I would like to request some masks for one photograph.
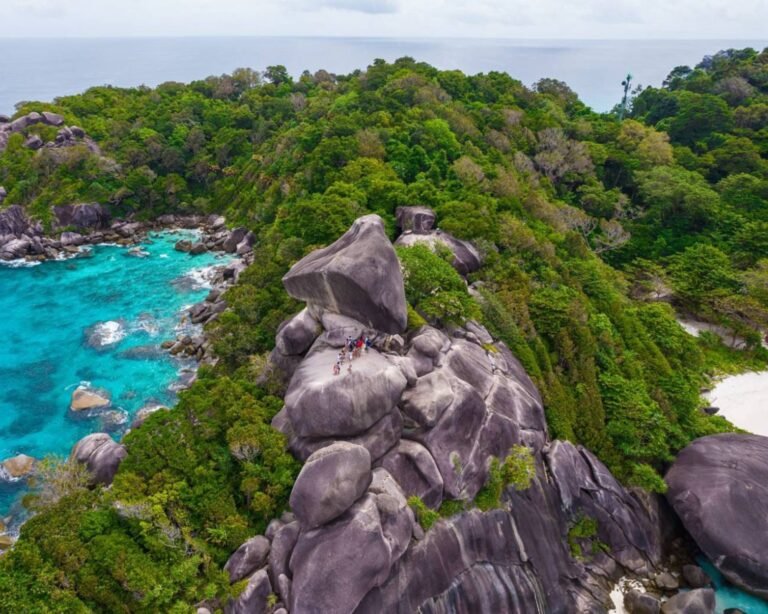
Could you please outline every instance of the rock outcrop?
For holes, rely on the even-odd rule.
[[[82,143],[93,153],[100,155],[100,150],[98,146],[91,138],[86,135],[84,130],[76,126],[65,126],[64,117],[59,114],[45,110],[41,113],[31,112],[12,121],[0,122],[0,152],[4,151],[11,135],[17,133],[26,134],[25,146],[36,151],[44,146],[49,149],[74,146]],[[60,127],[54,140],[46,143],[36,134],[30,133],[29,129],[39,124],[56,127]]]
[[[264,538],[272,540],[266,574],[280,607],[292,612],[352,613],[468,612],[553,613],[604,611],[613,582],[625,574],[653,575],[662,555],[657,500],[626,490],[589,451],[568,443],[549,439],[539,392],[511,351],[475,322],[444,331],[428,326],[396,336],[393,314],[405,313],[405,299],[398,267],[383,296],[359,286],[351,294],[348,261],[367,253],[388,263],[391,255],[379,220],[370,216],[359,221],[337,243],[304,259],[284,278],[291,295],[308,300],[308,307],[281,326],[270,360],[288,382],[284,408],[272,423],[287,436],[291,450],[306,463],[289,498],[295,517],[272,521]],[[536,469],[529,489],[506,489],[497,509],[482,512],[471,504],[487,480],[492,457],[505,458],[515,444],[528,447]],[[468,509],[423,531],[406,500],[413,495],[435,510],[446,500]],[[348,338],[361,335],[372,340],[372,347],[335,374],[332,368]],[[569,531],[586,517],[594,520],[595,534],[579,540],[580,558],[573,555],[568,544]],[[249,580],[262,587],[266,581],[260,569]],[[422,220],[419,231],[430,231]]]
[[[20,454],[0,462],[0,479],[4,478],[12,480],[17,480],[25,478],[33,473],[36,463],[36,459],[30,456],[24,454]]]
[[[768,599],[768,517],[765,512],[768,507],[768,437],[738,434],[720,434],[697,439],[681,452],[665,478],[669,487],[667,497],[685,527],[701,549],[727,579],[738,586],[764,599]]]
[[[405,329],[407,318],[402,275],[399,263],[393,248],[386,235],[382,219],[375,215],[368,215],[358,219],[344,235],[329,247],[313,252],[295,264],[282,280],[287,291],[293,297],[307,302],[312,307],[318,307],[353,318],[371,327],[387,333],[399,333]]]
[[[475,247],[467,241],[460,240],[448,233],[438,229],[433,229],[436,218],[435,214],[430,208],[420,206],[418,207],[398,207],[396,214],[397,224],[402,233],[394,244],[398,246],[411,246],[417,244],[424,244],[434,250],[439,246],[448,249],[454,255],[452,263],[455,269],[461,274],[465,276],[479,269],[482,264],[482,257]]]
[[[428,234],[432,229],[436,220],[436,216],[433,210],[427,207],[419,206],[411,206],[409,207],[398,207],[396,210],[396,220],[398,228],[403,232],[410,231],[416,234]]]
[[[663,604],[661,608],[662,614],[715,614],[715,592],[711,589],[696,589],[688,592],[682,592],[672,597]]]
[[[84,386],[80,386],[73,391],[71,396],[70,409],[75,412],[77,412],[107,408],[112,404],[108,392],[91,388]]]
[[[81,232],[83,231],[104,230],[109,226],[110,216],[105,207],[97,203],[84,203],[82,204],[73,204],[54,207],[54,213],[57,224],[60,228],[68,227],[72,227]]]
[[[85,465],[91,477],[90,483],[110,485],[123,459],[128,455],[124,446],[117,443],[106,433],[93,433],[80,440],[71,451],[70,458]]]

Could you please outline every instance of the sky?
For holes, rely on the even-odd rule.
[[[197,36],[311,36],[422,37],[615,39],[619,38],[764,39],[768,22],[768,0],[1,0],[0,14],[4,27],[0,29],[0,37]]]

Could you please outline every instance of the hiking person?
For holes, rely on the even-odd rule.
[[[372,345],[370,338],[367,336],[365,336],[364,343],[364,347],[366,354]]]
[[[340,362],[338,360],[334,365],[333,370],[333,374],[334,376],[338,376],[340,374],[341,366]]]

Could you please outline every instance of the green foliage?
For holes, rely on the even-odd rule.
[[[445,258],[431,250],[428,246],[418,244],[411,247],[401,247],[396,250],[403,269],[406,297],[410,305],[427,320],[434,324],[463,324],[466,320],[479,317],[479,309],[467,291],[466,286],[462,279]]]
[[[518,490],[527,490],[535,477],[535,461],[531,449],[523,445],[515,445],[510,451],[509,455],[502,461],[495,457],[491,457],[488,476],[485,484],[475,498],[475,503],[480,510],[485,511],[501,507],[501,495],[508,486]]]
[[[572,557],[576,559],[583,559],[589,556],[597,554],[601,551],[609,551],[609,547],[597,538],[598,532],[598,524],[595,519],[585,514],[579,514],[572,523],[569,529],[567,537],[569,547]]]
[[[407,499],[409,505],[413,511],[417,520],[424,531],[429,530],[440,518],[440,514],[436,511],[431,509],[417,496],[412,496]]]

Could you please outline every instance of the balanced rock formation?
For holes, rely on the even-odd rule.
[[[295,298],[305,301],[312,307],[318,307],[353,318],[371,327],[387,333],[400,333],[406,328],[407,317],[402,274],[396,254],[386,235],[381,217],[374,215],[368,215],[358,219],[344,235],[329,247],[315,251],[296,263],[284,277],[283,282],[289,294]]]
[[[91,484],[99,484],[110,485],[123,459],[128,455],[124,446],[117,443],[106,433],[93,433],[78,441],[71,451],[70,458],[85,465],[91,477]]]
[[[738,586],[764,599],[768,599],[768,517],[765,512],[768,507],[768,437],[728,433],[709,436],[695,440],[680,453],[665,478],[669,487],[667,497],[687,530],[701,549],[727,579]]]
[[[308,307],[281,326],[270,362],[286,376],[285,406],[272,423],[286,435],[292,452],[306,462],[289,499],[295,515],[271,522],[264,537],[271,542],[268,565],[249,576],[250,596],[269,585],[279,598],[275,608],[295,613],[531,613],[602,612],[614,583],[623,575],[653,576],[662,557],[658,500],[626,490],[591,452],[563,441],[550,441],[539,392],[511,351],[476,322],[444,330],[426,326],[397,335],[403,328],[392,315],[406,313],[402,279],[378,217],[361,218],[337,243],[302,260],[284,279],[290,294],[308,301]],[[536,470],[528,489],[504,491],[497,509],[481,512],[472,502],[487,481],[492,457],[505,458],[514,445],[527,447]],[[413,496],[435,510],[446,500],[466,511],[439,521],[425,532],[406,501]],[[367,262],[382,261],[393,276],[380,279],[387,292],[358,284],[348,266],[357,258],[365,268]],[[582,557],[573,556],[567,543],[570,530],[587,516],[595,522],[595,533],[582,544]],[[335,376],[333,366],[348,338],[362,335],[371,340],[371,347],[349,362],[348,356]]]

